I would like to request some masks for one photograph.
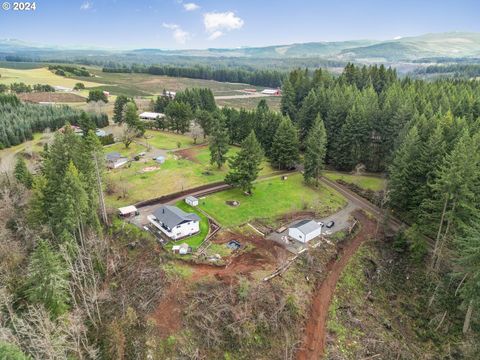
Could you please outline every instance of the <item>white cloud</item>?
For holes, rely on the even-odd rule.
[[[398,36],[394,37],[394,40],[398,40],[402,39],[402,36]]]
[[[81,4],[80,9],[83,10],[88,10],[92,8],[93,4],[93,2],[91,2],[87,0]]]
[[[172,35],[175,41],[179,44],[185,44],[186,42],[190,37],[190,33],[182,29],[179,25],[175,24],[171,24],[163,23],[162,26],[167,29],[172,30]]]
[[[204,24],[206,32],[210,34],[209,39],[213,40],[223,35],[225,31],[229,31],[239,29],[244,26],[244,21],[240,17],[236,16],[234,12],[229,11],[222,13],[216,12],[204,13]]]
[[[208,38],[208,40],[214,40],[218,38],[223,35],[223,32],[220,31],[216,31],[212,33]]]
[[[193,3],[187,3],[183,4],[183,6],[186,11],[194,11],[200,8],[201,7],[197,4]]]

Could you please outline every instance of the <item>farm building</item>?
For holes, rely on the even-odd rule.
[[[111,169],[115,169],[120,167],[124,165],[128,162],[128,158],[123,156],[117,152],[113,152],[106,154],[106,163],[107,167]]]
[[[320,235],[321,235],[322,226],[313,220],[303,220],[289,227],[288,231],[288,235],[292,238],[301,242],[305,243]]]
[[[193,206],[198,206],[198,204],[199,202],[197,198],[193,196],[187,196],[185,199],[185,201],[188,205]]]
[[[270,95],[277,96],[281,95],[281,90],[279,89],[264,89],[261,93],[266,95]]]
[[[166,161],[165,157],[160,155],[161,156],[157,156],[156,158],[153,159],[158,163],[161,164],[165,163],[165,159]]]
[[[119,216],[124,217],[130,217],[134,216],[138,214],[138,211],[136,207],[132,205],[127,206],[123,207],[122,207],[118,209],[119,213]]]
[[[199,226],[200,218],[199,216],[193,213],[187,213],[177,207],[168,205],[163,205],[154,210],[152,214],[147,217],[150,223],[171,239],[176,240],[198,233],[200,230]]]
[[[149,121],[153,121],[157,119],[158,118],[162,118],[166,116],[162,113],[152,112],[142,112],[139,116],[140,119],[142,120]]]

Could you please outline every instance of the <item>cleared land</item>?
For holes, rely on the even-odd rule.
[[[75,79],[56,75],[45,67],[44,68],[26,69],[22,69],[0,68],[0,83],[9,85],[9,84],[17,82],[23,82],[28,85],[41,84],[47,84],[53,86],[61,86],[73,88],[75,84],[80,81]],[[92,82],[93,78],[84,78],[82,81],[86,87],[94,87],[102,85],[96,82]]]
[[[328,179],[333,180],[331,181],[342,180],[346,182],[354,184],[365,190],[379,191],[385,189],[385,179],[381,178],[377,176],[359,175],[355,175],[336,172],[331,172],[329,171],[324,173],[324,176]]]
[[[86,103],[86,98],[76,94],[71,93],[55,92],[34,92],[30,93],[21,93],[16,95],[20,100],[37,103],[42,102],[69,103]]]
[[[277,96],[269,96],[267,97],[260,97],[262,98],[254,97],[250,97],[231,99],[221,99],[215,100],[218,106],[239,108],[252,109],[256,108],[260,100],[265,100],[271,110],[280,111],[280,107],[281,97]]]
[[[246,196],[238,189],[233,189],[208,196],[200,201],[199,207],[224,226],[233,227],[257,219],[269,219],[274,221],[276,217],[289,213],[307,210],[315,211],[322,216],[336,212],[346,204],[345,199],[339,194],[329,188],[323,186],[317,189],[306,186],[300,174],[290,175],[287,180],[281,180],[280,176],[273,178],[262,180],[256,183],[252,196]],[[228,205],[229,201],[237,201],[241,204],[237,206]]]
[[[93,67],[88,67],[89,71],[96,76],[93,81],[97,81],[103,84],[102,89],[108,90],[115,95],[123,94],[129,96],[145,96],[157,94],[161,94],[163,90],[178,91],[195,87],[210,88],[214,94],[225,95],[225,91],[240,90],[253,87],[251,85],[235,83],[228,83],[209,80],[182,78],[155,75],[135,73],[106,73],[101,71],[101,69]],[[81,81],[86,80],[90,80],[93,78],[87,78],[77,77]]]
[[[109,171],[108,176],[111,191],[107,199],[108,204],[113,207],[117,207],[176,192],[190,188],[223,180],[228,170],[228,164],[218,170],[216,166],[210,165],[209,151],[207,146],[200,146],[178,151],[171,151],[166,154],[166,160],[164,164],[159,164],[151,158],[146,157],[137,162],[133,161],[124,167]],[[117,151],[125,155],[137,153],[143,151],[140,147],[130,151],[122,149],[123,144],[115,144],[112,150],[111,146],[106,148],[110,151]],[[275,171],[264,161],[262,174],[267,174]],[[232,156],[239,149],[232,147],[227,155]]]

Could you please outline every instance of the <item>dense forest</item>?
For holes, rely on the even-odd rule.
[[[273,87],[277,87],[281,86],[282,81],[286,73],[275,70],[265,70],[261,69],[253,70],[239,69],[223,67],[219,68],[215,68],[198,65],[193,67],[189,67],[168,65],[157,65],[147,66],[137,65],[127,66],[125,65],[116,67],[104,67],[102,71],[106,72],[133,73],[145,73],[153,75],[163,75],[173,77],[183,77],[197,79],[213,80],[223,82],[227,82],[242,83],[261,86]]]
[[[430,65],[424,68],[419,68],[412,72],[416,75],[436,75],[449,76],[457,78],[474,78],[480,76],[480,64],[445,64],[441,65]]]
[[[48,128],[52,130],[56,130],[68,123],[78,125],[81,118],[82,112],[67,106],[38,105],[20,102],[15,95],[5,95],[0,94],[0,149],[16,145],[33,138],[33,133],[42,131]],[[88,114],[97,127],[103,127],[108,125],[108,117],[104,114]]]

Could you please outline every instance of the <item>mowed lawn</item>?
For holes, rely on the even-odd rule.
[[[302,174],[294,174],[283,180],[278,176],[258,181],[251,196],[245,196],[240,189],[233,189],[210,195],[200,200],[199,207],[219,222],[222,226],[229,227],[237,226],[256,219],[272,219],[291,212],[306,210],[312,210],[323,216],[333,213],[345,206],[347,202],[340,194],[329,188],[323,186],[317,189],[304,185]],[[241,204],[235,207],[225,202],[235,200]]]
[[[74,86],[79,80],[56,75],[45,67],[40,68],[30,69],[22,69],[0,68],[0,83],[9,85],[9,84],[17,82],[23,82],[28,85],[41,84],[47,84],[53,86],[61,86],[73,88]],[[99,83],[86,80],[82,80],[82,81],[86,87],[95,87],[101,85]]]
[[[328,171],[323,174],[328,179],[334,181],[338,180],[342,180],[348,183],[354,184],[365,190],[379,191],[385,189],[385,179],[378,177],[374,176],[360,175],[356,175],[333,172]]]
[[[148,142],[150,145],[159,149],[171,150],[179,148],[185,148],[190,147],[194,145],[192,138],[188,136],[169,132],[165,132],[152,130],[147,130],[145,133],[145,139],[139,139],[140,142],[144,143]]]
[[[210,165],[209,148],[205,146],[188,149],[190,158],[184,158],[174,152],[169,153],[164,164],[159,164],[148,157],[142,158],[139,162],[134,161],[121,168],[107,171],[108,181],[118,190],[107,197],[108,206],[117,207],[122,206],[180,191],[198,186],[215,182],[222,181],[228,171],[228,163],[219,169],[214,165]],[[274,171],[265,161],[262,165],[262,176]],[[105,152],[116,151],[125,154],[120,148],[105,147]],[[124,199],[117,197],[124,189],[127,195]],[[146,167],[157,167],[154,171],[143,172]],[[239,149],[232,147],[229,153],[230,157]]]

